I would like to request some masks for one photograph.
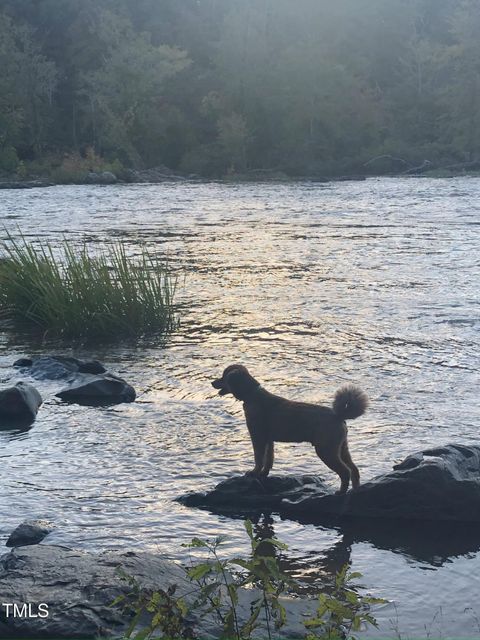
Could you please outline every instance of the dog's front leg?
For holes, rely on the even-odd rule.
[[[267,444],[265,448],[265,452],[261,474],[263,477],[267,477],[269,473],[273,466],[274,458],[274,442],[270,440]]]
[[[262,475],[262,470],[264,466],[264,461],[266,456],[266,452],[268,444],[265,440],[251,435],[251,438],[254,452],[255,466],[252,470],[247,472],[245,475],[248,476],[258,476]]]

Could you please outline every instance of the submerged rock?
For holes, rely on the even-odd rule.
[[[222,481],[211,491],[199,493],[189,493],[180,497],[176,500],[186,506],[212,508],[219,511],[247,512],[262,510],[278,510],[284,499],[296,500],[310,496],[316,496],[327,493],[328,489],[319,477],[303,475],[297,476],[272,476],[262,479],[246,476],[235,477]]]
[[[68,378],[72,378],[75,374],[82,373],[100,374],[106,372],[105,367],[98,361],[84,361],[68,356],[40,356],[31,358],[22,358],[13,363],[14,367],[29,369],[28,374],[38,380],[54,380]]]
[[[270,477],[261,481],[250,477],[236,477],[222,482],[210,491],[202,493],[192,493],[179,497],[178,501],[187,506],[207,508],[217,512],[242,513],[261,510],[274,511],[285,517],[291,517],[306,522],[324,522],[333,518],[366,519],[480,522],[480,446],[451,445],[423,451],[410,455],[391,472],[377,477],[342,495],[333,493],[318,478],[307,476]]]
[[[30,424],[35,420],[38,410],[42,403],[42,397],[35,387],[27,383],[22,382],[18,382],[15,386],[4,389],[0,391],[0,426],[8,426],[19,423],[26,424]]]
[[[53,529],[52,524],[46,521],[40,520],[33,520],[31,521],[26,521],[19,525],[10,535],[6,543],[6,547],[16,547],[39,544]]]
[[[56,396],[66,401],[75,402],[82,404],[92,405],[105,404],[114,404],[126,402],[133,402],[136,397],[136,393],[133,387],[121,378],[110,374],[90,375],[92,374],[82,374],[76,376],[75,380],[66,388],[57,393]]]

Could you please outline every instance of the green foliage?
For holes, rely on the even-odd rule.
[[[12,146],[7,146],[0,149],[0,171],[13,172],[17,169],[18,165],[18,158],[17,154],[15,150]]]
[[[36,4],[27,0],[3,0],[0,26],[0,149],[11,146],[21,160],[34,161],[47,154],[83,156],[89,146],[100,156],[119,159],[125,166],[167,166],[212,177],[269,169],[295,175],[400,172],[429,160],[435,168],[480,160],[480,53],[478,0],[340,0],[334,3],[323,0],[212,0],[208,2],[161,0],[50,0]],[[81,179],[59,166],[55,180]],[[403,161],[391,166],[371,159],[390,155]]]
[[[208,616],[217,620],[221,638],[228,640],[250,640],[252,636],[272,639],[287,622],[287,615],[282,599],[296,583],[280,570],[276,556],[276,550],[286,550],[286,546],[274,537],[256,539],[251,521],[246,520],[245,526],[250,542],[251,552],[248,558],[222,558],[220,551],[226,539],[223,535],[211,540],[196,538],[182,546],[206,553],[203,561],[186,569],[186,576],[194,588],[183,595],[177,595],[178,585],[154,591],[142,589],[136,580],[120,571],[121,578],[129,584],[130,592],[115,599],[111,606],[120,606],[132,617],[124,638],[139,640],[156,636],[160,633],[166,638],[196,638],[195,623]],[[367,625],[375,626],[376,622],[370,611],[371,606],[385,601],[359,595],[351,582],[361,574],[349,573],[345,566],[336,578],[335,588],[333,594],[320,593],[317,617],[306,621],[307,632],[306,640],[356,640],[352,633]],[[250,614],[241,617],[246,605],[240,608],[239,601],[246,594],[251,594],[247,609]]]
[[[49,169],[50,176],[56,183],[63,184],[68,184],[75,183],[80,184],[84,183],[89,172],[101,172],[108,171],[113,173],[117,176],[121,175],[124,169],[122,163],[118,160],[110,162],[99,156],[92,147],[88,147],[83,156],[78,153],[65,154],[60,164]]]
[[[172,584],[166,591],[161,589],[153,590],[142,589],[137,580],[126,574],[121,568],[116,571],[121,579],[127,583],[130,590],[128,594],[117,597],[112,603],[112,607],[121,606],[124,612],[131,617],[129,625],[123,637],[135,640],[144,640],[159,632],[164,637],[170,639],[189,639],[194,637],[192,626],[188,618],[189,610],[184,598],[176,596],[177,586]],[[139,630],[138,628],[144,615],[148,616],[149,622]]]
[[[151,333],[168,334],[176,325],[173,301],[176,281],[169,273],[166,263],[152,256],[143,248],[136,259],[128,256],[124,245],[118,242],[96,255],[89,253],[86,245],[76,247],[66,241],[57,252],[47,243],[37,249],[23,240],[19,242],[10,237],[4,245],[4,256],[0,264],[0,316],[18,326],[35,328],[54,337],[81,339],[114,339]]]
[[[386,600],[359,595],[354,584],[355,580],[361,577],[361,572],[348,572],[348,567],[344,566],[335,578],[335,586],[332,593],[321,593],[318,597],[318,605],[316,616],[306,621],[305,626],[309,630],[305,640],[358,640],[356,634],[368,625],[377,626],[376,620],[371,613],[371,607],[375,605],[384,604]]]
[[[57,66],[43,54],[34,29],[30,25],[17,23],[4,13],[0,12],[0,83],[0,148],[4,145],[16,146],[24,144],[39,152],[44,148],[48,137],[48,129],[54,116],[53,97],[57,81]]]
[[[219,549],[226,538],[219,537],[211,541],[194,538],[187,547],[204,549],[208,555],[205,561],[190,568],[187,572],[188,578],[199,586],[199,595],[194,604],[195,610],[200,612],[201,616],[214,613],[222,630],[222,637],[242,639],[250,638],[255,630],[262,626],[270,640],[274,631],[279,629],[286,623],[286,612],[280,598],[285,593],[286,587],[292,580],[280,571],[275,555],[266,555],[264,550],[285,549],[285,545],[273,537],[259,541],[254,538],[252,523],[247,520],[245,524],[251,547],[251,556],[247,559],[238,557],[231,559],[222,559],[219,554]],[[249,604],[250,616],[246,619],[240,619],[238,607],[240,589],[250,587],[255,589],[255,595]]]
[[[144,156],[149,154],[150,145],[162,145],[165,127],[165,116],[159,108],[166,80],[186,68],[189,63],[185,51],[165,45],[157,46],[152,45],[150,36],[143,34],[136,34],[127,26],[124,30],[123,36],[107,54],[101,67],[85,74],[82,80],[82,92],[88,100],[90,107],[95,146],[103,150],[119,152],[130,165],[140,165]]]

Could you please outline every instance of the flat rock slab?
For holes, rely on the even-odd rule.
[[[80,373],[101,374],[106,372],[105,366],[96,360],[90,361],[83,361],[72,357],[59,355],[61,356],[41,356],[30,358],[22,358],[16,361],[13,366],[27,370],[32,377],[38,380],[47,380],[72,379],[76,374]]]
[[[122,582],[116,571],[119,566],[128,574],[134,576],[146,587],[165,587],[171,584],[186,583],[182,569],[173,563],[149,554],[119,553],[90,554],[48,544],[16,548],[0,559],[0,591],[3,603],[33,603],[37,606],[41,603],[48,604],[49,616],[45,618],[18,618],[0,616],[0,638],[7,638],[95,638],[99,636],[111,636],[122,631],[128,621],[128,616],[110,606],[114,599],[129,590],[126,583]]]
[[[451,444],[440,448],[426,450],[410,455],[391,472],[377,477],[342,495],[333,493],[320,479],[310,476],[269,477],[261,481],[250,477],[235,477],[222,482],[211,491],[200,493],[190,493],[176,499],[186,506],[206,508],[221,513],[245,513],[263,510],[278,512],[283,516],[314,523],[333,517],[337,518],[364,519],[480,522],[480,447]]]
[[[65,401],[89,405],[116,404],[126,402],[134,402],[136,395],[135,389],[124,380],[112,374],[104,374],[96,375],[86,374],[76,375],[75,380],[67,387],[55,395]]]
[[[43,401],[41,395],[35,387],[27,383],[19,382],[15,386],[4,389],[0,391],[0,428],[6,428],[20,424],[28,425],[34,421],[39,408]]]
[[[246,476],[234,477],[221,482],[212,491],[197,493],[193,492],[179,497],[177,501],[186,506],[208,508],[226,513],[228,512],[245,513],[261,510],[278,510],[285,499],[293,500],[327,494],[329,490],[320,478],[314,476],[301,475],[297,476],[272,476],[262,479]]]
[[[6,547],[16,547],[39,544],[54,528],[51,523],[43,520],[34,520],[21,523],[10,535],[6,543]]]

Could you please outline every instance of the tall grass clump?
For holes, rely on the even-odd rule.
[[[19,241],[8,235],[8,242],[3,245],[3,256],[0,262],[0,318],[9,321],[17,327],[36,328],[51,337],[107,340],[129,336],[136,337],[151,333],[166,335],[176,327],[173,299],[177,280],[170,275],[167,264],[161,259],[151,256],[144,247],[137,258],[128,257],[124,244],[117,242],[93,256],[85,244],[76,246],[64,240],[60,249],[55,251],[49,243],[37,248],[27,243],[23,237]]]

